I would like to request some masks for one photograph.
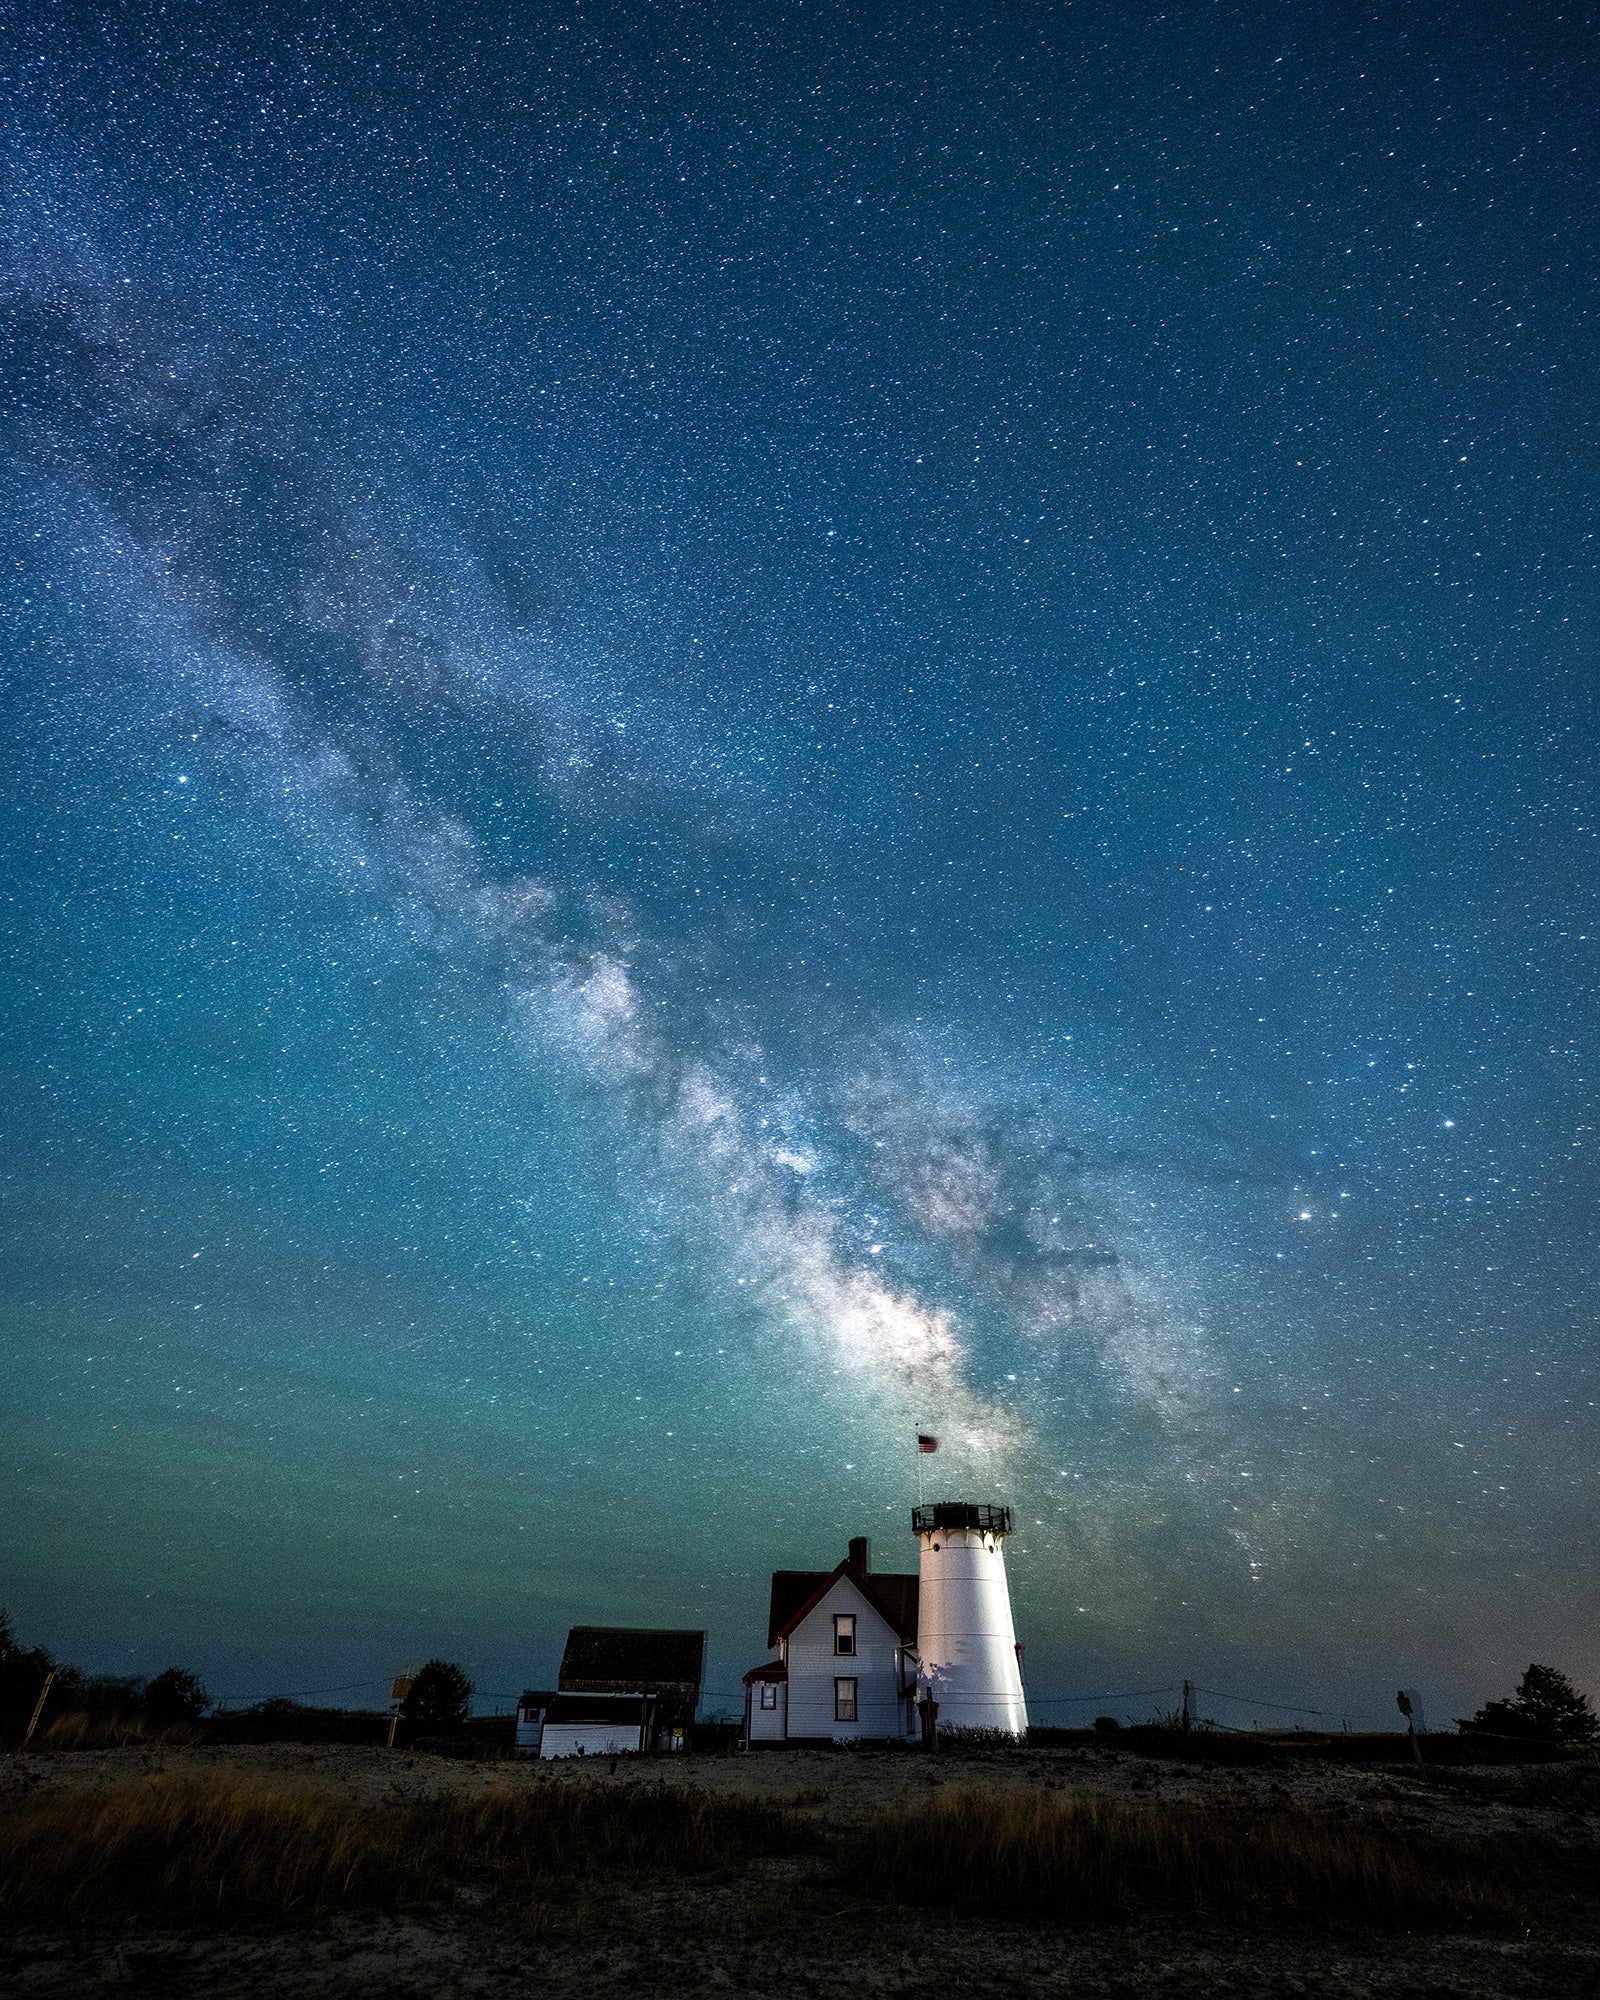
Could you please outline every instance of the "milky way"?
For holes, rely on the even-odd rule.
[[[25,1634],[112,1670],[190,1662],[228,1695],[345,1685],[360,1700],[407,1660],[445,1651],[494,1695],[549,1672],[569,1621],[706,1624],[719,1698],[763,1649],[766,1571],[833,1561],[853,1531],[905,1564],[919,1427],[942,1438],[925,1479],[1015,1507],[1014,1585],[1039,1719],[1081,1719],[1076,1696],[1197,1676],[1250,1697],[1378,1720],[1401,1679],[1447,1710],[1544,1656],[1595,1680],[1594,1101],[1595,747],[1592,40],[1581,22],[1449,9],[1403,27],[1350,9],[1147,19],[1125,9],[341,12],[335,23],[128,7],[13,25],[6,65],[7,815],[4,1595]]]

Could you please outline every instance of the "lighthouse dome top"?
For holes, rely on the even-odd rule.
[[[914,1532],[920,1536],[938,1530],[972,1530],[999,1535],[1010,1534],[1012,1527],[1012,1509],[980,1503],[948,1501],[914,1508],[912,1518]]]

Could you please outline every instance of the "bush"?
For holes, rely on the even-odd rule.
[[[287,1697],[269,1698],[248,1708],[212,1714],[203,1725],[207,1738],[216,1743],[253,1743],[276,1742],[383,1744],[387,1739],[389,1716],[373,1711],[330,1709],[304,1706]]]
[[[193,1723],[199,1720],[210,1706],[210,1698],[197,1676],[185,1669],[174,1667],[157,1674],[143,1690],[143,1709],[147,1721],[157,1728]]]
[[[716,1719],[688,1723],[686,1730],[686,1743],[689,1750],[697,1752],[724,1753],[733,1751],[743,1734],[743,1723]]]

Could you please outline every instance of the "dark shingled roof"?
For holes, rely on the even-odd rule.
[[[838,1577],[848,1575],[906,1644],[916,1643],[919,1576],[856,1572],[845,1562],[826,1572],[781,1570],[773,1573],[769,1611],[769,1645],[775,1645],[810,1602]]]
[[[703,1631],[584,1627],[570,1628],[557,1682],[562,1692],[631,1693],[666,1688],[693,1689],[697,1697],[703,1671],[705,1636]]]

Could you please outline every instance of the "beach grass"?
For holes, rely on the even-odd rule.
[[[853,1888],[865,1899],[941,1907],[963,1916],[985,1915],[1073,1923],[1114,1921],[1154,1910],[1201,1920],[1240,1920],[1430,1929],[1506,1925],[1515,1901],[1507,1860],[1484,1842],[1451,1840],[1393,1824],[1336,1820],[1307,1811],[1115,1801],[1105,1797],[961,1787],[910,1808],[889,1809],[869,1820],[853,1843],[848,1861]]]
[[[275,1783],[233,1775],[156,1777],[93,1791],[59,1791],[10,1799],[0,1818],[0,1920],[52,1924],[136,1917],[172,1924],[280,1922],[313,1919],[334,1911],[402,1911],[463,1899],[513,1905],[536,1898],[558,1879],[611,1880],[716,1870],[804,1844],[804,1834],[784,1809],[755,1798],[710,1796],[687,1788],[644,1785],[612,1789],[562,1782],[422,1803],[364,1801],[322,1783]]]

